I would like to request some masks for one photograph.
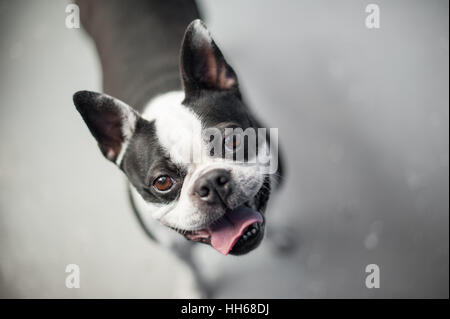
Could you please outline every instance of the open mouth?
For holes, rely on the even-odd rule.
[[[177,230],[188,239],[194,241],[209,244],[223,255],[232,254],[238,255],[245,253],[254,248],[258,245],[264,232],[264,219],[262,213],[265,209],[270,193],[270,179],[266,177],[262,186],[256,195],[249,201],[233,209],[227,209],[226,213],[207,227],[199,230],[189,231]]]
[[[246,205],[242,205],[232,210],[229,210],[220,218],[213,223],[209,227],[199,230],[186,232],[184,235],[191,240],[211,244],[211,246],[221,253],[227,255],[233,248],[237,248],[253,241],[258,237],[263,221],[263,217],[258,211],[253,209]]]

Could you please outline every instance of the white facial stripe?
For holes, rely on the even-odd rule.
[[[152,100],[145,110],[142,116],[149,121],[155,121],[156,131],[159,143],[167,150],[172,161],[177,164],[185,166],[191,162],[192,150],[196,147],[201,149],[201,135],[202,125],[195,113],[194,113],[185,106],[181,104],[184,98],[184,92],[180,91],[176,91],[161,95]]]

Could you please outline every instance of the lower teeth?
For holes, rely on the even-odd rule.
[[[253,237],[257,234],[258,224],[254,224],[256,225],[252,225],[252,227],[250,227],[244,230],[244,234],[240,239],[240,240],[245,241]]]

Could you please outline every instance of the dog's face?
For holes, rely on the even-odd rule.
[[[180,70],[184,92],[173,92],[154,98],[143,114],[139,114],[126,104],[107,95],[84,91],[74,94],[74,102],[106,158],[118,165],[128,178],[133,190],[144,204],[144,209],[163,224],[183,234],[187,239],[209,244],[223,254],[244,254],[258,246],[264,234],[264,210],[270,194],[270,179],[261,168],[258,159],[261,153],[266,154],[268,143],[258,135],[255,146],[245,133],[259,127],[242,100],[235,72],[227,63],[202,22],[196,19],[187,28],[181,49]]]

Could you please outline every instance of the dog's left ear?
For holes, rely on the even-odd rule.
[[[224,90],[237,89],[238,83],[236,75],[233,69],[228,65],[219,49],[215,43],[206,27],[202,21],[197,19],[190,23],[186,30],[182,44],[180,61],[181,67],[181,74],[186,95],[194,95],[203,89],[216,90]]]
[[[74,94],[73,99],[75,105],[78,111],[82,116],[90,131],[97,141],[100,149],[104,156],[111,161],[119,165],[127,144],[134,132],[137,120],[139,119],[139,115],[129,106],[121,101],[105,94],[87,91],[79,91]]]

